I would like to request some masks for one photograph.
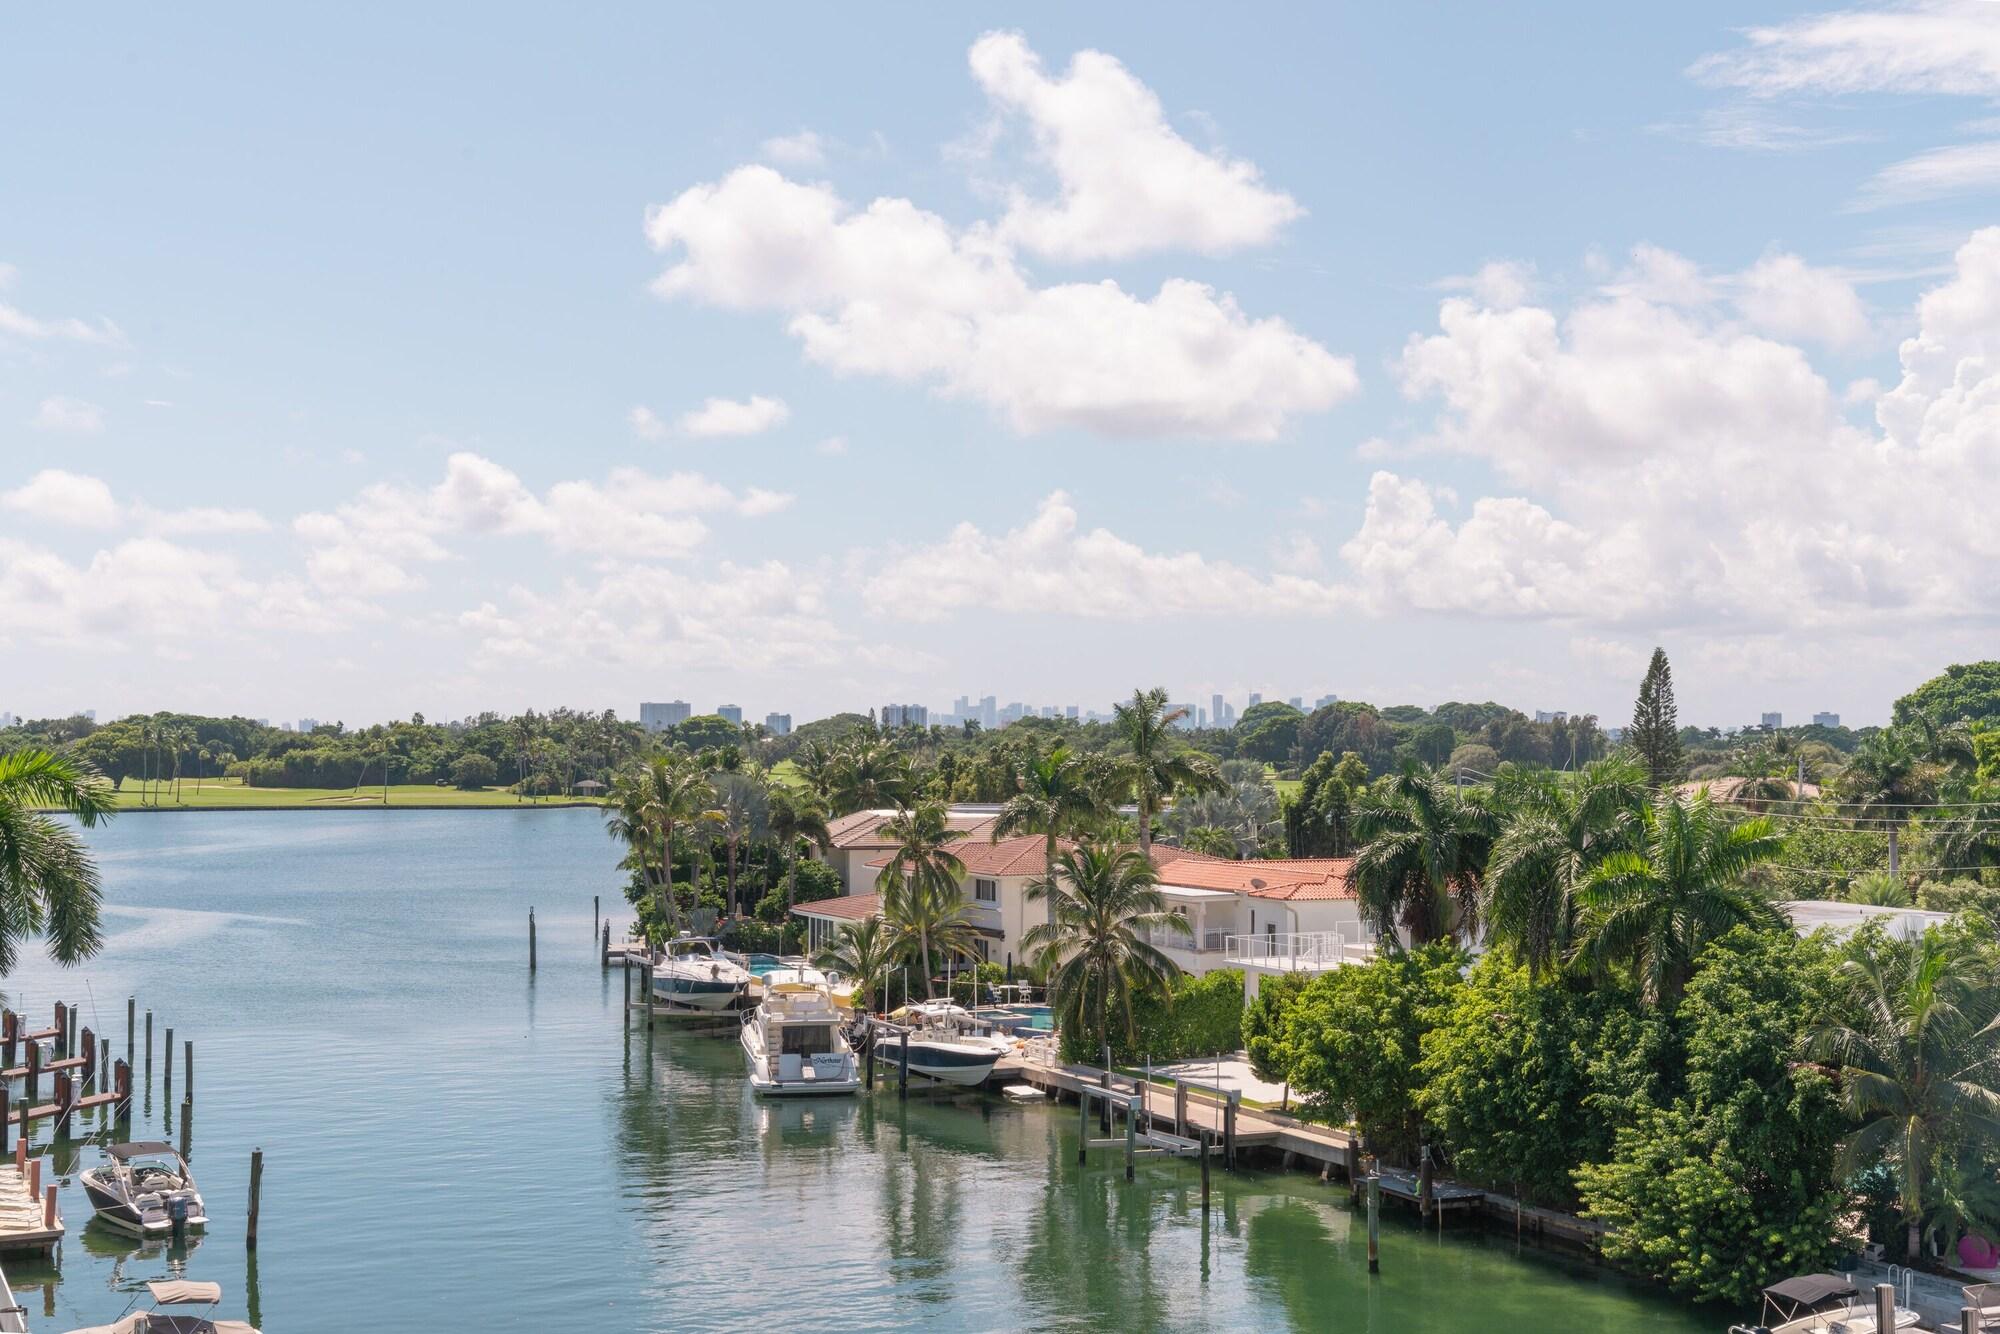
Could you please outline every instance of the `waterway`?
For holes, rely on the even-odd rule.
[[[634,1332],[753,1328],[976,1330],[1294,1328],[1409,1334],[1715,1330],[1720,1324],[1593,1266],[1557,1259],[1465,1227],[1438,1237],[1393,1212],[1385,1219],[1380,1277],[1367,1276],[1363,1229],[1340,1190],[1298,1173],[1216,1173],[1213,1211],[1204,1225],[1195,1166],[1148,1161],[1129,1185],[1115,1156],[1077,1167],[1074,1114],[971,1096],[936,1105],[884,1095],[810,1105],[766,1105],[749,1096],[735,1042],[623,1025],[619,973],[599,970],[591,936],[591,895],[620,903],[616,852],[594,811],[352,812],[125,815],[89,835],[105,879],[108,939],[100,957],[67,972],[30,953],[7,981],[8,1002],[39,1019],[58,998],[123,1049],[126,996],[197,1046],[191,1144],[212,1225],[190,1248],[133,1245],[92,1225],[82,1188],[65,1176],[60,1201],[71,1231],[56,1265],[7,1264],[36,1331],[61,1331],[118,1316],[144,1280],[174,1273],[224,1284],[226,1316],[248,1315],[274,1334],[352,1329]],[[181,1138],[183,1080],[178,1049],[171,1102],[163,1095],[164,1051],[157,1050],[132,1135]],[[243,1244],[251,1148],[266,1153],[259,1248]],[[539,923],[539,971],[526,969],[529,907]]]

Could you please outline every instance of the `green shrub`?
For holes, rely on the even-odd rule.
[[[1114,1021],[1113,1058],[1122,1065],[1148,1060],[1162,1062],[1240,1050],[1242,1042],[1243,976],[1239,970],[1219,970],[1200,977],[1184,974],[1176,979],[1171,995],[1144,995],[1134,1000],[1134,1036],[1127,1038]]]
[[[459,788],[465,790],[475,790],[493,785],[498,779],[498,766],[492,759],[476,752],[471,752],[459,757],[452,765],[452,782]]]

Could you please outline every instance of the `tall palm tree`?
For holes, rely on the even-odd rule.
[[[1847,987],[1842,1003],[1810,1033],[1808,1049],[1815,1057],[1838,1065],[1842,1104],[1860,1125],[1842,1144],[1842,1167],[1851,1173],[1887,1157],[1896,1163],[1905,1222],[1907,1256],[1913,1262],[1920,1257],[1923,1214],[1932,1197],[1931,1176],[1942,1148],[1961,1135],[1974,1147],[2000,1145],[2000,1093],[1995,1090],[1996,1062],[2000,1057],[1991,970],[1963,938],[1932,930],[1916,941],[1898,941],[1875,931],[1856,937],[1840,970]]]
[[[0,975],[13,970],[24,938],[45,933],[53,959],[68,966],[89,957],[99,949],[99,881],[95,864],[84,842],[72,831],[40,811],[47,806],[61,809],[87,828],[112,814],[115,799],[109,784],[90,767],[66,753],[28,747],[0,754]]]
[[[1470,934],[1476,926],[1482,878],[1496,831],[1493,815],[1457,787],[1446,771],[1411,764],[1395,777],[1384,792],[1369,794],[1357,812],[1355,824],[1359,845],[1352,870],[1360,910],[1385,937],[1400,931],[1405,943],[1413,947],[1462,933]]]
[[[837,816],[861,810],[903,805],[911,796],[911,776],[908,759],[887,740],[879,737],[857,737],[836,752],[825,775],[832,792],[830,807]]]
[[[1561,777],[1549,771],[1504,771],[1494,784],[1494,801],[1502,821],[1483,875],[1485,924],[1492,939],[1509,943],[1537,977],[1551,972],[1566,959],[1575,941],[1582,883],[1606,854],[1629,846],[1649,800],[1647,770],[1627,755],[1594,761]]]
[[[1022,834],[1041,835],[1044,840],[1044,879],[1053,879],[1060,840],[1081,835],[1103,817],[1110,809],[1098,776],[1086,760],[1061,743],[1042,756],[1030,757],[1017,768],[1014,794],[1005,801],[992,828],[992,842]],[[1049,898],[1049,922],[1054,922],[1055,899]]]
[[[815,966],[855,980],[857,1002],[863,1012],[873,1012],[875,995],[885,986],[890,969],[900,953],[893,929],[879,916],[871,916],[862,920],[843,924],[836,939],[823,947],[815,957]]]
[[[715,822],[720,830],[726,849],[727,902],[732,915],[741,915],[742,908],[738,901],[737,877],[738,855],[742,846],[763,836],[768,829],[769,793],[762,775],[748,768],[718,771],[710,778],[715,797]]]
[[[1167,988],[1180,969],[1145,936],[1154,930],[1189,932],[1185,919],[1167,911],[1151,859],[1134,849],[1087,841],[1060,853],[1053,874],[1029,883],[1029,898],[1047,897],[1053,905],[1052,921],[1030,929],[1022,943],[1047,968],[1049,995],[1060,1029],[1084,1036],[1083,1050],[1093,1052],[1108,1039],[1113,1010],[1122,1016],[1128,1040],[1134,1035],[1131,1001],[1135,991]]]
[[[1975,780],[1955,787],[1951,805],[1926,821],[1931,830],[1931,848],[1938,866],[1951,869],[1958,874],[1976,873],[2000,864],[2000,780]]]
[[[893,852],[875,881],[883,897],[883,913],[898,936],[912,946],[924,978],[926,998],[934,995],[931,976],[933,946],[948,955],[972,955],[970,911],[959,889],[966,870],[949,845],[966,837],[963,831],[949,828],[942,802],[928,801],[905,808],[880,826],[877,833],[893,841]]]
[[[1939,766],[1926,759],[1921,741],[1907,729],[1891,727],[1878,733],[1859,746],[1839,778],[1839,789],[1850,811],[1858,818],[1876,821],[1886,830],[1890,874],[1900,874],[1899,833],[1916,806],[1932,799],[1940,776]]]
[[[1157,687],[1147,690],[1136,689],[1131,700],[1114,706],[1114,724],[1131,751],[1128,775],[1138,808],[1138,842],[1141,853],[1150,853],[1153,820],[1177,792],[1195,793],[1220,789],[1223,780],[1208,757],[1172,747],[1171,728],[1187,715],[1184,708],[1172,708],[1165,688]]]
[[[833,753],[817,739],[803,742],[792,757],[793,766],[807,788],[830,810],[834,797],[831,784],[831,773],[834,761]]]
[[[674,892],[672,858],[675,832],[703,820],[711,806],[712,792],[705,777],[680,757],[662,754],[614,776],[610,803],[606,810],[607,832],[627,845],[644,884],[651,890],[656,912],[672,931],[680,926],[679,904]]]
[[[787,857],[785,905],[788,913],[794,902],[799,845],[808,841],[827,854],[831,854],[831,841],[825,806],[811,790],[774,784],[770,789],[768,822],[771,833],[780,843]]]
[[[1703,947],[1739,924],[1786,930],[1785,917],[1764,892],[1747,881],[1746,871],[1779,855],[1783,842],[1767,816],[1734,823],[1712,804],[1704,791],[1686,799],[1668,790],[1646,809],[1628,849],[1609,853],[1585,876],[1580,895],[1584,907],[1577,952],[1600,969],[1631,968],[1647,999],[1667,1009],[1677,1004]]]

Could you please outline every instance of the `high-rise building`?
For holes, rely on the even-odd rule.
[[[1226,726],[1224,715],[1225,702],[1222,695],[1218,692],[1211,695],[1208,717],[1209,725],[1219,728]]]
[[[1246,708],[1253,708],[1259,705],[1262,701],[1262,697],[1260,693],[1254,692],[1250,692],[1247,698]]]
[[[15,716],[9,711],[0,711],[0,728],[7,728],[15,726],[16,721]]]
[[[792,718],[788,713],[771,712],[766,715],[764,725],[768,733],[773,736],[780,737],[788,735],[792,729]]]
[[[1534,714],[1536,723],[1544,724],[1566,722],[1568,716],[1566,711],[1538,711]]]
[[[1290,707],[1296,710],[1303,711],[1303,701],[1302,696],[1292,696],[1287,701]]]
[[[720,704],[716,710],[716,715],[733,724],[740,726],[742,722],[742,710],[740,706],[733,704]]]
[[[1064,706],[1064,715],[1067,720],[1072,721],[1078,721],[1080,716],[1080,710],[1079,706],[1073,704]]]
[[[1818,712],[1813,715],[1813,725],[1823,727],[1836,728],[1840,726],[1840,714],[1832,712]]]
[[[1000,724],[999,712],[997,706],[997,696],[989,695],[982,698],[978,706],[978,716],[983,728],[989,730],[996,729]]]
[[[685,721],[691,716],[691,705],[683,699],[665,702],[641,702],[639,719],[643,729],[650,732],[659,732]]]
[[[311,733],[320,725],[319,720],[302,716],[298,721],[298,732],[303,733]]]
[[[1315,702],[1314,709],[1316,710],[1329,707],[1338,702],[1338,695],[1331,693],[1320,696]]]
[[[953,712],[961,720],[975,717],[975,706],[970,696],[960,696],[954,701]]]
[[[1779,729],[1783,727],[1782,712],[1763,712],[1761,716],[1760,723],[1762,727],[1772,729]]]
[[[928,706],[890,703],[882,706],[879,716],[879,726],[885,730],[907,726],[928,727]]]

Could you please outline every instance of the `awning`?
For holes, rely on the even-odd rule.
[[[200,1304],[213,1305],[220,1302],[223,1294],[219,1283],[184,1280],[148,1281],[147,1286],[155,1301],[160,1304]]]
[[[169,1155],[175,1152],[173,1145],[163,1141],[144,1141],[114,1144],[108,1147],[106,1151],[111,1157],[122,1160],[137,1157],[157,1155]]]
[[[1820,1273],[1791,1278],[1767,1287],[1762,1291],[1766,1297],[1790,1303],[1797,1307],[1811,1306],[1834,1297],[1855,1296],[1859,1291],[1849,1279],[1834,1274]]]

